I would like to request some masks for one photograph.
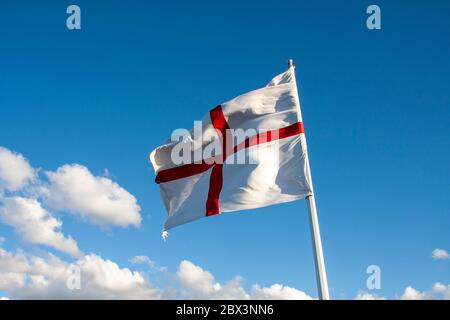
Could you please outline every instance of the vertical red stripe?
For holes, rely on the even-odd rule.
[[[209,216],[221,213],[220,212],[220,206],[219,199],[220,193],[222,189],[223,183],[223,162],[225,161],[227,152],[227,140],[226,138],[227,134],[227,130],[230,129],[222,110],[222,107],[219,105],[210,111],[210,116],[212,124],[218,133],[222,143],[222,162],[219,164],[217,164],[213,167],[210,178],[210,182],[207,201],[206,204],[206,215]]]
[[[223,164],[218,164],[213,167],[210,178],[210,182],[208,196],[206,204],[206,215],[209,216],[221,213],[220,212],[219,196],[222,189],[223,183]]]

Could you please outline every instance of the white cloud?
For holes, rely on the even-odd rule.
[[[434,300],[439,299],[450,300],[450,284],[445,285],[437,281],[433,286],[431,290],[427,291],[420,291],[410,286],[407,287],[401,297],[401,299],[406,300]]]
[[[361,292],[357,294],[357,296],[353,299],[356,300],[386,300],[386,298],[378,296],[377,294],[373,294],[366,292]]]
[[[195,265],[191,261],[183,260],[180,264],[176,274],[179,279],[183,285],[201,293],[207,294],[211,294],[221,286],[219,284],[215,283],[213,275],[210,272],[206,271],[200,267]]]
[[[135,197],[110,179],[105,177],[95,176],[85,167],[77,164],[65,165],[59,168],[54,172],[46,172],[49,181],[49,185],[45,197],[49,205],[56,210],[66,211],[77,214],[95,224],[102,225],[115,225],[125,227],[129,225],[139,226],[141,221],[140,208]]]
[[[250,299],[250,295],[246,292],[242,285],[244,279],[239,276],[236,276],[231,280],[223,284],[216,284],[216,291],[212,297],[202,297],[205,299],[231,300],[241,300]]]
[[[450,255],[447,251],[443,249],[438,249],[438,248],[434,250],[433,250],[432,254],[432,258],[435,260],[443,260],[450,259]]]
[[[116,225],[124,227],[130,225],[139,226],[141,221],[140,208],[134,196],[107,177],[97,177],[91,174],[86,167],[76,164],[62,166],[54,172],[46,172],[48,182],[44,179],[40,180],[36,170],[31,167],[26,159],[21,155],[0,146],[0,222],[14,227],[16,232],[28,243],[46,245],[76,257],[82,256],[74,239],[70,236],[66,237],[61,231],[62,221],[51,214],[58,210],[77,214],[90,221],[102,225]],[[0,245],[4,238],[0,237]],[[34,183],[29,187],[30,182]]]
[[[3,204],[0,208],[0,221],[15,228],[16,232],[27,242],[35,244],[41,244],[49,246],[73,256],[79,256],[80,252],[74,239],[70,236],[66,237],[61,233],[62,222],[54,217],[42,207],[38,200],[19,197],[8,197],[3,199]]]
[[[130,260],[131,263],[136,264],[145,264],[151,268],[154,268],[156,265],[156,263],[147,256],[141,255],[137,255],[139,256],[136,256],[131,259]]]
[[[94,298],[98,294],[103,297],[112,298],[118,297],[128,299],[152,299],[159,298],[158,290],[153,289],[141,273],[124,268],[120,268],[117,264],[109,260],[105,260],[96,255],[88,255],[76,263],[81,268],[86,290],[94,294]]]
[[[124,268],[120,268],[116,263],[93,254],[87,255],[76,261],[72,265],[61,260],[56,256],[49,254],[44,257],[28,256],[21,252],[12,253],[0,248],[0,290],[7,292],[10,297],[14,299],[131,299],[157,299],[161,297],[159,291],[151,286],[141,273]],[[68,289],[67,282],[69,277],[74,275],[71,271],[71,265],[80,268],[81,282],[81,289]]]
[[[4,289],[13,288],[19,288],[25,285],[26,279],[26,277],[22,274],[14,272],[10,272],[6,273],[0,273],[1,277],[0,278],[0,288],[6,288]]]
[[[180,263],[176,273],[176,277],[183,287],[180,291],[176,293],[179,297],[187,299],[222,299],[226,300],[241,299],[254,299],[258,300],[265,299],[271,299],[278,300],[287,299],[308,300],[313,298],[301,291],[291,287],[275,284],[269,287],[262,287],[258,285],[254,285],[250,293],[247,293],[242,284],[243,280],[241,277],[237,276],[233,279],[223,284],[218,283],[210,272],[205,270],[189,261],[185,260]]]
[[[183,260],[180,264],[175,275],[176,281],[182,286],[177,290],[166,292],[164,297],[170,299],[219,299],[223,300],[242,299],[249,299],[249,295],[247,294],[242,286],[242,277],[236,277],[230,281],[222,285],[216,281],[213,275],[209,272],[187,260]]]
[[[433,287],[433,291],[442,295],[443,299],[448,300],[450,300],[450,283],[449,285],[445,285],[441,283],[437,282]]]
[[[5,148],[0,146],[0,190],[5,189],[9,191],[16,191],[24,187],[25,185],[36,177],[36,171],[32,168],[28,162],[21,154],[15,153]]]
[[[403,293],[400,297],[401,300],[432,300],[441,299],[450,300],[450,284],[446,285],[438,282],[433,285],[431,290],[426,291],[422,291],[418,290],[411,286],[406,287]],[[386,298],[378,296],[378,295],[366,292],[361,292],[353,299],[358,300],[386,300]]]
[[[268,300],[312,300],[313,298],[304,292],[291,287],[280,285],[282,284],[274,284],[269,287],[263,288],[257,285],[255,285],[252,291],[251,299]]]
[[[423,291],[419,291],[414,288],[410,286],[408,286],[405,290],[401,297],[402,300],[428,300],[433,299],[433,297],[430,293]]]
[[[143,264],[150,268],[152,272],[166,272],[167,270],[167,268],[163,266],[158,266],[158,265],[155,261],[151,260],[148,256],[142,255],[138,255],[129,260],[132,264]]]

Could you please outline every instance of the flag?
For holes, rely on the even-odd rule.
[[[196,123],[191,131],[183,130],[175,130],[168,142],[152,151],[149,157],[156,174],[156,178],[168,215],[163,228],[163,233],[174,227],[197,219],[222,213],[257,208],[304,198],[312,194],[312,188],[307,175],[307,158],[306,143],[295,78],[294,67],[290,66],[288,70],[272,79],[265,87],[243,94],[210,110],[203,118],[201,122]]]

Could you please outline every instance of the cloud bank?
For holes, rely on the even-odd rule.
[[[139,226],[141,221],[140,208],[135,197],[110,179],[105,177],[95,176],[85,167],[77,164],[65,165],[59,168],[54,172],[46,172],[49,182],[45,198],[49,205],[56,210],[77,214],[92,223],[104,226],[109,225],[124,227],[131,225],[135,226]]]
[[[45,210],[37,200],[15,196],[16,197],[9,197],[3,200],[3,204],[0,208],[0,221],[5,224],[13,227],[23,240],[30,243],[46,245],[73,256],[79,256],[81,253],[74,239],[71,236],[65,237],[61,231],[62,222],[54,217],[47,211]]]
[[[5,148],[0,146],[0,192],[3,190],[16,191],[24,187],[31,181],[36,177],[36,171],[32,168],[27,160],[20,154],[11,151]]]
[[[223,284],[216,281],[213,275],[209,272],[189,261],[185,260],[181,262],[176,272],[172,274],[162,270],[171,281],[166,287],[160,288],[155,287],[143,273],[125,268],[112,261],[95,254],[84,255],[72,263],[66,262],[54,255],[48,253],[43,256],[35,256],[20,252],[10,252],[0,247],[0,290],[8,293],[8,298],[17,299],[279,299],[312,299],[309,295],[299,290],[278,284],[269,287],[253,286],[251,292],[246,292],[242,284],[244,279],[237,277]],[[79,274],[79,285],[74,287],[70,285]]]
[[[435,260],[446,260],[450,259],[450,255],[446,250],[437,248],[438,249],[433,250],[432,254],[432,258]]]
[[[117,183],[106,177],[93,175],[87,167],[77,164],[63,165],[55,171],[46,171],[44,176],[40,177],[37,169],[33,168],[24,156],[0,146],[0,222],[13,228],[18,236],[25,242],[38,245],[44,245],[75,257],[80,257],[82,253],[72,236],[67,236],[62,232],[63,223],[55,214],[70,213],[80,216],[84,221],[103,226],[117,226],[122,227],[133,226],[138,227],[141,222],[140,208],[135,197]]]
[[[42,257],[27,255],[21,252],[8,252],[0,247],[0,290],[8,292],[10,298],[17,299],[156,299],[160,298],[159,291],[151,286],[141,273],[124,268],[120,268],[116,263],[94,254],[84,256],[70,264],[51,254]],[[79,270],[80,284],[79,289],[68,284],[74,276],[73,270]]]
[[[176,271],[172,274],[165,267],[161,267],[148,257],[143,255],[133,257],[128,261],[134,266],[138,264],[145,265],[149,272],[134,271],[115,262],[95,254],[83,254],[72,236],[63,234],[63,224],[56,214],[69,213],[80,217],[84,221],[100,226],[137,227],[141,224],[140,208],[135,197],[116,182],[107,177],[93,175],[87,167],[77,164],[66,164],[53,171],[46,171],[41,177],[38,170],[32,167],[26,158],[22,155],[0,146],[0,222],[13,228],[16,233],[24,242],[48,247],[74,257],[70,262],[48,252],[37,255],[31,255],[20,250],[8,251],[2,248],[5,238],[0,236],[0,290],[8,295],[0,299],[204,299],[315,299],[306,293],[295,288],[276,283],[265,287],[255,283],[248,291],[244,286],[244,279],[238,275],[228,281],[219,283],[211,272],[187,260],[181,261]],[[406,287],[400,298],[405,300],[450,299],[450,285],[436,282],[430,290],[420,291],[411,286]],[[161,287],[154,286],[147,273],[163,275],[170,281]],[[443,249],[435,249],[432,253],[433,260],[446,260],[450,258],[449,253]],[[354,298],[360,300],[380,300],[385,298],[372,293],[361,292]]]

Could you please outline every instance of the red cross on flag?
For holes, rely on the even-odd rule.
[[[312,194],[312,188],[308,177],[306,144],[295,78],[294,67],[290,66],[288,70],[272,79],[265,87],[243,94],[210,110],[200,123],[196,123],[191,131],[175,130],[170,141],[152,151],[150,155],[150,160],[156,173],[156,183],[160,184],[161,195],[168,213],[164,226],[163,231],[200,218],[227,212],[257,208],[304,198]]]

